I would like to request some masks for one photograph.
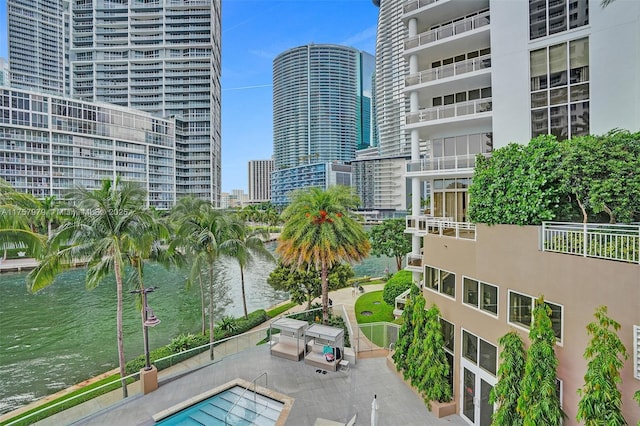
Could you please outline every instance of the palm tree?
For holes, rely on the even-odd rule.
[[[251,231],[244,220],[236,218],[230,222],[230,238],[223,243],[223,251],[225,255],[236,260],[240,268],[241,286],[244,311],[245,318],[248,318],[247,304],[246,301],[244,271],[247,266],[253,261],[254,256],[260,257],[268,260],[275,261],[274,256],[264,247],[264,241],[268,236],[268,232],[264,230],[257,230]]]
[[[195,213],[185,217],[181,222],[177,232],[178,237],[171,245],[170,249],[190,248],[192,256],[192,263],[189,280],[194,281],[202,272],[204,266],[208,276],[209,310],[210,356],[214,360],[214,305],[215,265],[222,252],[222,243],[229,238],[229,219],[222,211],[214,209],[210,204],[205,204]]]
[[[39,203],[37,199],[30,194],[17,192],[9,183],[0,178],[0,246],[5,250],[2,258],[6,258],[6,253],[7,247],[24,246],[29,248],[30,255],[36,257],[43,253],[46,238],[33,230],[32,227],[33,221],[30,220],[35,212],[39,212]]]
[[[359,200],[346,186],[333,186],[326,190],[311,188],[294,192],[291,203],[282,214],[284,223],[277,250],[285,264],[300,267],[305,264],[312,265],[321,275],[323,323],[328,322],[328,270],[336,263],[360,261],[367,257],[370,249],[369,239],[361,224],[350,215],[348,210],[357,207]]]
[[[40,201],[39,218],[46,227],[47,231],[47,236],[51,237],[53,233],[53,224],[59,220],[60,216],[58,212],[59,203],[56,196],[47,196]]]
[[[27,286],[31,292],[36,292],[50,285],[58,274],[78,260],[87,261],[86,287],[90,289],[94,288],[113,272],[115,276],[117,299],[117,341],[119,366],[123,389],[123,397],[127,396],[123,333],[123,278],[128,255],[140,242],[136,240],[142,235],[146,235],[153,229],[144,210],[146,192],[139,184],[117,180],[113,182],[104,180],[100,189],[94,191],[83,188],[77,188],[68,195],[76,201],[73,219],[62,224],[53,234],[49,241],[49,253],[27,277]]]

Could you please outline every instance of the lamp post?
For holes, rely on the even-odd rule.
[[[153,292],[158,287],[147,287],[145,288],[131,291],[132,294],[142,294],[143,323],[143,338],[144,342],[145,364],[144,370],[148,371],[152,369],[150,362],[149,340],[148,335],[148,327],[153,327],[161,322],[155,315],[152,309],[148,306],[147,299],[147,293]]]

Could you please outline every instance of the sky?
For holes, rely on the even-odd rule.
[[[247,164],[249,160],[270,159],[273,151],[272,112],[272,64],[275,57],[286,50],[311,43],[321,44],[326,43],[345,45],[374,54],[378,8],[369,0],[222,0],[222,192],[229,192],[233,189],[242,189],[247,193]],[[0,0],[0,57],[8,58],[7,35],[6,0]]]

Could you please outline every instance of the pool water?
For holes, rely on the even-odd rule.
[[[211,425],[225,425],[225,417],[228,425],[239,426],[247,426],[251,425],[262,426],[274,426],[284,406],[283,403],[249,390],[245,392],[245,388],[237,385],[202,401],[156,423],[158,425]]]

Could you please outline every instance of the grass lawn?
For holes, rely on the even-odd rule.
[[[366,292],[359,297],[356,302],[354,308],[358,324],[376,322],[391,322],[394,320],[393,311],[394,307],[387,304],[382,298],[383,292],[381,289],[380,291]],[[363,311],[371,312],[371,315],[362,315]]]

